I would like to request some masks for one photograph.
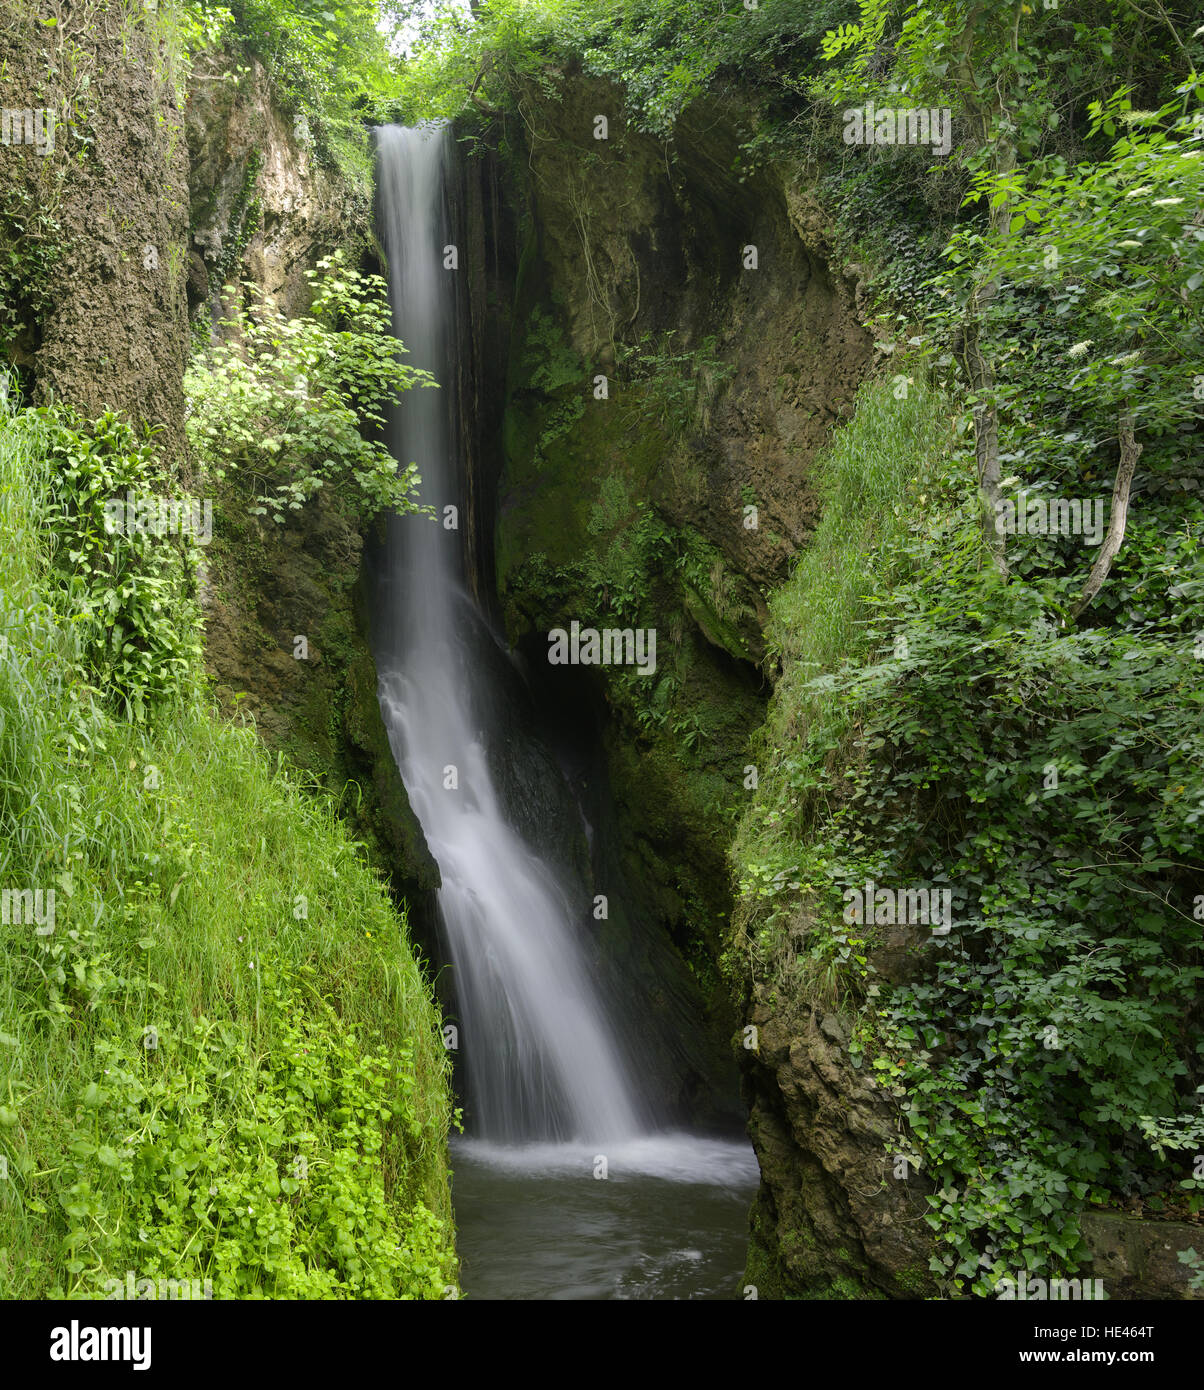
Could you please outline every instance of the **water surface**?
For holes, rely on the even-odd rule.
[[[567,1144],[506,1147],[466,1138],[452,1141],[453,1186],[464,1298],[531,1300],[723,1300],[743,1298],[749,1210],[757,1188],[758,1168],[749,1143],[678,1134],[645,1137],[620,1144],[590,1146]],[[593,1177],[599,1154],[607,1158],[607,1178]]]

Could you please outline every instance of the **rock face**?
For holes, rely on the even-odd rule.
[[[519,290],[519,317],[526,320],[536,307],[552,309],[567,348],[581,362],[583,388],[600,371],[615,377],[610,401],[597,403],[586,392],[585,407],[609,418],[631,379],[631,366],[614,366],[615,347],[669,339],[669,353],[688,352],[711,340],[705,356],[732,369],[723,390],[708,391],[691,426],[688,463],[654,495],[675,521],[695,526],[721,549],[734,570],[761,584],[775,581],[813,523],[814,507],[807,486],[806,461],[828,438],[832,424],[847,411],[871,355],[871,339],[856,316],[856,287],[830,268],[822,218],[807,196],[801,170],[784,168],[740,180],[736,171],[741,135],[729,108],[692,105],[676,133],[671,152],[650,137],[626,131],[619,94],[603,82],[576,75],[562,85],[559,103],[528,93],[530,205],[533,226]],[[609,115],[608,140],[593,138],[598,113]],[[758,508],[757,526],[744,525],[750,496]]]
[[[304,272],[337,246],[358,260],[372,247],[370,173],[367,158],[355,177],[343,177],[312,160],[304,130],[281,112],[262,67],[227,54],[200,58],[183,96],[154,13],[89,3],[74,6],[50,35],[31,7],[17,7],[0,30],[0,106],[55,111],[54,148],[0,146],[0,265],[17,267],[8,280],[0,269],[0,339],[37,400],[63,399],[93,416],[109,406],[157,428],[166,469],[179,469],[190,489],[214,499],[217,534],[204,587],[208,664],[225,707],[252,712],[265,739],[317,775],[336,796],[377,862],[418,894],[431,891],[438,877],[408,804],[380,719],[359,583],[362,538],[354,518],[335,501],[316,505],[288,529],[252,522],[237,487],[191,476],[185,448],[183,378],[190,348],[189,311],[196,331],[209,332],[225,313],[221,287],[229,281],[252,280],[288,314],[304,313],[311,293]],[[293,659],[295,635],[311,643],[307,662]]]
[[[439,880],[388,745],[378,703],[376,670],[366,638],[367,616],[361,581],[362,537],[353,516],[322,493],[283,527],[247,514],[248,498],[235,487],[222,485],[210,558],[211,599],[206,611],[206,662],[222,707],[253,719],[263,740],[315,776],[338,800],[341,812],[365,844],[375,865],[412,898],[431,892]]]
[[[1191,1271],[1179,1258],[1179,1253],[1191,1249],[1204,1255],[1204,1233],[1201,1228],[1184,1222],[1137,1219],[1110,1212],[1086,1212],[1083,1221],[1084,1235],[1093,1252],[1092,1277],[1100,1279],[1108,1299],[1179,1299],[1202,1296],[1189,1289]]]
[[[692,966],[683,996],[734,1049],[763,1182],[754,1208],[747,1279],[763,1297],[900,1299],[936,1297],[925,1176],[909,1161],[897,1101],[849,1059],[850,1020],[787,981],[761,985],[735,1009],[710,970],[724,949],[731,902],[722,809],[739,803],[749,737],[763,721],[767,682],[761,635],[766,596],[807,541],[815,518],[807,465],[845,413],[872,354],[859,291],[829,260],[825,220],[802,169],[778,167],[742,184],[733,170],[740,140],[728,114],[698,103],[678,128],[671,150],[624,129],[621,100],[609,86],[573,74],[558,98],[531,90],[522,104],[529,143],[502,173],[510,190],[523,190],[494,542],[499,594],[508,635],[543,673],[544,709],[586,708],[605,760],[582,783],[609,788],[598,817],[611,858],[598,872],[622,880],[635,916],[656,923]],[[667,695],[667,723],[641,718],[614,670],[600,667],[559,680],[546,672],[546,633],[575,619],[598,626],[624,585],[637,594],[639,622],[658,631],[665,665],[679,685]],[[1086,1224],[1097,1276],[1118,1296],[1182,1297],[1188,1276],[1176,1258],[1179,1232],[1092,1214]],[[699,351],[702,364],[684,422],[656,394],[675,356]],[[901,928],[874,951],[873,967],[888,982],[909,979],[923,968],[916,942]],[[637,552],[652,511],[654,540],[679,556],[702,544],[710,573],[684,567],[676,581]],[[672,963],[649,957],[634,926],[609,949],[637,977],[654,968],[671,989],[678,978]],[[652,371],[640,370],[640,344],[656,353]],[[608,140],[594,140],[597,115],[608,116]],[[723,380],[710,364],[733,368]]]
[[[521,193],[514,307],[507,367],[495,538],[498,594],[508,637],[527,656],[546,723],[564,722],[566,709],[577,710],[577,742],[601,742],[602,762],[581,779],[589,817],[599,827],[596,872],[627,905],[632,921],[612,935],[611,956],[674,998],[659,1045],[672,1054],[682,1013],[706,1019],[716,1068],[730,1068],[731,1039],[740,1021],[716,969],[731,905],[725,816],[745,797],[749,737],[764,719],[764,598],[815,521],[806,465],[852,397],[872,347],[855,314],[855,288],[830,270],[819,220],[789,174],[767,175],[743,185],[734,171],[740,136],[730,114],[699,105],[677,132],[672,149],[626,128],[620,95],[605,82],[567,73],[553,96],[535,88],[523,95],[526,146],[502,167],[507,186]],[[646,702],[614,668],[549,669],[547,635],[553,627],[613,625],[621,612],[626,624],[656,631],[659,667]],[[607,117],[607,139],[595,139],[599,114]],[[668,939],[674,949],[667,960],[654,943]]]
[[[747,1278],[762,1297],[820,1299],[932,1298],[942,1294],[928,1267],[935,1247],[925,1218],[932,1186],[914,1164],[898,1102],[850,1059],[851,1019],[836,1008],[808,1002],[808,992],[786,978],[758,984],[746,1002],[746,1017],[755,1029],[741,1051],[742,1091],[749,1110],[749,1130],[763,1175],[753,1212]],[[1074,1277],[1099,1280],[1108,1299],[1181,1299],[1190,1296],[1191,1271],[1178,1257],[1181,1250],[1202,1247],[1200,1227],[1181,1222],[1135,1219],[1115,1212],[1087,1210],[1082,1219],[1083,1236],[1093,1258]],[[914,979],[923,969],[923,929],[905,926],[890,930],[867,958],[876,978],[891,985]]]
[[[848,1027],[838,1014],[810,1010],[788,1025],[781,1010],[758,999],[751,1012],[757,1046],[744,1050],[744,1091],[750,1107],[749,1131],[762,1168],[762,1182],[753,1213],[748,1278],[762,1297],[849,1298],[909,1298],[930,1296],[936,1291],[928,1271],[928,1229],[923,1220],[927,1187],[916,1174],[896,1164],[897,1124],[889,1097],[850,1065],[847,1052]]]
[[[438,876],[389,748],[377,698],[377,679],[368,639],[368,598],[362,584],[363,528],[353,509],[324,491],[283,527],[253,518],[237,478],[213,486],[218,494],[206,609],[206,662],[224,708],[251,716],[265,741],[311,773],[332,793],[379,869],[412,901],[425,901],[438,885]],[[262,67],[254,61],[240,79],[236,60],[215,55],[194,78],[187,107],[192,237],[189,301],[197,327],[218,333],[226,307],[225,284],[251,279],[289,317],[305,313],[312,295],[305,272],[335,248],[343,248],[352,263],[375,257],[368,164],[358,176],[341,176],[315,162],[304,127],[285,117]]]
[[[191,243],[189,258],[189,299],[194,311],[204,307],[219,319],[223,284],[249,278],[290,317],[306,310],[311,297],[305,274],[321,256],[340,246],[359,251],[372,237],[370,172],[367,162],[354,179],[339,176],[315,161],[306,127],[282,113],[262,64],[252,59],[248,71],[238,75],[245,61],[214,54],[193,75],[186,110],[190,165]]]
[[[20,270],[15,296],[37,292],[11,353],[31,379],[37,401],[68,401],[93,416],[110,407],[159,427],[159,445],[172,464],[183,460],[183,372],[188,350],[185,289],[185,262],[188,221],[188,160],[169,49],[154,14],[88,2],[71,6],[51,32],[41,25],[34,6],[7,6],[0,34],[0,104],[9,109],[49,109],[55,113],[54,150],[42,156],[30,145],[0,147],[0,240],[9,241]]]

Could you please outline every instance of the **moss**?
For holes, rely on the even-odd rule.
[[[517,311],[523,335],[510,360],[495,546],[497,585],[507,635],[514,645],[542,646],[549,629],[572,624],[655,629],[657,668],[652,678],[621,668],[599,668],[586,677],[605,711],[601,734],[619,833],[618,860],[623,879],[635,888],[631,911],[641,922],[655,922],[676,950],[701,1016],[709,1021],[716,1064],[728,1068],[735,1017],[715,964],[731,906],[725,851],[728,821],[743,798],[742,780],[748,734],[763,718],[763,703],[747,656],[758,635],[744,580],[732,573],[718,550],[686,521],[675,519],[682,501],[682,476],[669,463],[680,451],[650,411],[649,383],[623,388],[612,366],[607,399],[596,399],[593,377],[602,370],[571,346],[567,324],[573,310],[548,296],[539,260],[528,242],[521,261]],[[601,935],[607,958],[639,974],[653,961],[631,916],[619,908]],[[648,978],[649,989],[662,989],[665,981]]]
[[[229,277],[236,270],[251,239],[260,228],[262,214],[261,201],[255,192],[259,174],[263,165],[263,154],[258,150],[254,150],[246,157],[241,185],[233,201],[224,237],[219,267],[222,278]]]
[[[835,1277],[812,1295],[815,1299],[825,1301],[886,1301],[886,1295],[880,1291],[873,1288],[850,1276],[840,1276]]]
[[[743,1283],[756,1289],[758,1300],[782,1301],[797,1296],[788,1292],[783,1284],[777,1263],[761,1243],[754,1238],[750,1241]]]
[[[683,596],[685,609],[711,644],[724,650],[736,659],[751,660],[750,641],[730,622],[721,617],[714,606],[703,593],[690,584],[683,583]]]
[[[395,764],[377,701],[377,677],[358,600],[360,545],[356,518],[325,497],[280,527],[249,518],[242,482],[231,478],[220,484],[211,559],[214,595],[208,621],[207,662],[225,708],[241,707],[254,717],[264,742],[310,774],[334,797],[356,837],[363,842],[371,862],[402,891],[423,893],[437,886],[439,877]],[[308,643],[308,659],[295,659],[294,637],[301,635]]]
[[[904,1268],[896,1273],[894,1277],[897,1284],[909,1297],[922,1298],[932,1297],[935,1291],[933,1277],[926,1265],[919,1264]]]
[[[764,1191],[753,1208],[745,1282],[757,1288],[759,1298],[777,1300],[848,1301],[882,1301],[887,1296],[863,1278],[860,1271],[863,1264],[846,1248],[821,1252],[813,1232],[806,1221],[792,1227],[787,1235],[779,1236],[780,1226],[767,1209]],[[839,1262],[844,1268],[832,1268]]]

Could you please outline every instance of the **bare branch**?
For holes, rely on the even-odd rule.
[[[1131,488],[1137,462],[1144,447],[1135,440],[1135,424],[1130,406],[1126,404],[1119,421],[1120,456],[1113,491],[1109,529],[1078,600],[1071,611],[1070,618],[1073,622],[1098,593],[1109,572],[1113,560],[1123,544]]]

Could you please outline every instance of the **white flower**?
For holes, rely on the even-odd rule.
[[[1094,340],[1085,340],[1071,346],[1067,351],[1067,355],[1071,357],[1078,357],[1084,355]]]
[[[1157,207],[1174,206],[1182,203],[1184,199],[1180,197],[1167,198],[1154,200],[1152,205]]]

